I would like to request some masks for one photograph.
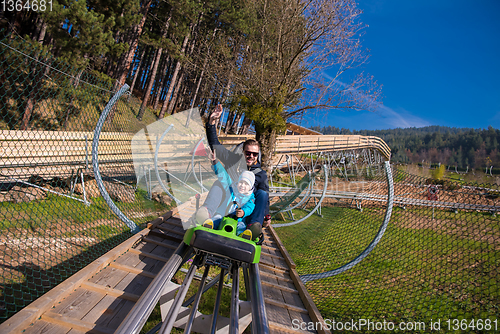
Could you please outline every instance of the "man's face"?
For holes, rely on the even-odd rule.
[[[247,166],[251,166],[255,164],[257,162],[259,151],[259,147],[256,145],[247,145],[244,150],[245,158]]]

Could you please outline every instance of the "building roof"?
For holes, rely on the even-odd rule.
[[[322,135],[322,133],[303,127],[293,123],[288,123],[286,124],[287,130],[287,135]]]

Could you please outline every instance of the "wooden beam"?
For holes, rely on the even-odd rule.
[[[139,295],[130,293],[120,290],[104,286],[95,283],[89,282],[88,281],[82,283],[81,287],[87,290],[92,291],[104,293],[104,294],[135,302],[137,302],[137,301],[140,297]]]
[[[152,253],[141,251],[134,248],[130,248],[129,252],[137,254],[140,256],[142,256],[150,258],[164,262],[168,262],[169,259],[165,257],[160,256]]]
[[[105,327],[82,321],[83,320],[68,317],[52,312],[47,312],[42,315],[41,320],[73,329],[83,332],[87,333],[104,334],[110,334],[114,333],[114,330]]]
[[[145,242],[151,243],[156,245],[171,249],[175,250],[176,248],[177,250],[177,246],[173,246],[169,244],[164,243],[147,237],[144,237],[143,240]]]
[[[148,271],[135,268],[130,266],[119,264],[115,262],[113,262],[109,264],[109,266],[120,270],[135,274],[140,275],[154,279],[157,275],[153,273]]]
[[[273,329],[280,332],[295,333],[306,334],[310,334],[312,333],[308,331],[304,331],[299,329],[295,329],[292,327],[287,326],[282,324],[271,321],[268,321],[270,329]]]
[[[261,270],[260,272],[261,276],[265,276],[268,277],[282,280],[286,282],[293,283],[294,281],[292,279],[283,277],[266,272]]]
[[[156,227],[160,224],[167,221],[172,215],[172,211],[169,211],[160,217],[158,217],[149,223],[148,222],[147,228],[151,230]]]
[[[184,231],[182,232],[178,231],[168,228],[161,226],[157,226],[157,228],[167,232],[170,232],[176,234],[180,236],[184,236],[185,232]]]
[[[284,286],[276,284],[266,281],[261,281],[261,284],[264,285],[277,289],[291,293],[295,294],[299,294],[297,290]]]
[[[289,269],[275,265],[276,264],[266,262],[262,262],[262,258],[259,264],[267,267],[273,270],[284,273],[288,273],[289,271]]]
[[[288,304],[282,302],[267,298],[264,298],[265,303],[277,306],[283,308],[293,311],[305,314],[309,314],[309,311],[306,309],[294,305]]]

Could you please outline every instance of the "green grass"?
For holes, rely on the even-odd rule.
[[[88,206],[81,202],[54,194],[49,193],[45,199],[26,203],[0,202],[0,228],[4,241],[13,245],[5,247],[1,250],[4,261],[0,278],[0,300],[4,302],[5,309],[0,311],[0,321],[13,314],[50,289],[126,239],[131,235],[129,229],[119,218],[114,215],[101,197],[91,198],[92,204]],[[137,191],[135,203],[115,203],[122,212],[127,215],[141,213],[146,215],[132,220],[141,225],[157,217],[157,212],[166,212],[171,208],[157,202],[148,200],[144,191]],[[63,242],[57,239],[74,238]]]
[[[348,320],[362,318],[399,321],[409,320],[418,321],[436,319],[500,317],[500,297],[498,286],[498,270],[500,263],[500,255],[498,251],[498,218],[483,215],[479,213],[451,213],[440,219],[439,224],[431,220],[427,209],[409,211],[395,210],[385,235],[369,256],[352,269],[333,277],[307,283],[307,287],[324,318]],[[382,221],[383,211],[365,208],[362,213],[351,208],[322,208],[323,219],[313,216],[301,224],[277,229],[279,235],[296,264],[299,274],[322,272],[334,269],[352,260],[372,241]],[[492,235],[492,239],[479,238],[468,230],[485,228],[492,230],[481,235]]]
[[[31,202],[23,203],[0,202],[0,230],[16,230],[29,229],[33,231],[42,230],[54,224],[73,224],[85,226],[92,222],[102,219],[117,219],[108,206],[102,197],[91,198],[92,205],[88,206],[81,202],[65,197],[49,193],[45,199]],[[156,217],[156,212],[162,212],[167,211],[169,207],[155,201],[151,201],[146,198],[144,191],[138,190],[136,193],[136,201],[133,203],[115,203],[118,208],[126,214],[128,212],[138,212],[147,213],[146,217],[142,217],[135,219],[135,223],[142,224]]]

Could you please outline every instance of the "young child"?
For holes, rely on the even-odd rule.
[[[217,176],[218,180],[213,184],[206,199],[204,204],[200,207],[195,216],[198,223],[208,227],[218,229],[223,217],[229,215],[234,215],[237,219],[238,223],[236,233],[242,237],[251,240],[253,239],[252,233],[247,227],[243,219],[250,215],[253,211],[255,207],[255,197],[253,192],[253,188],[255,180],[255,174],[249,171],[244,171],[240,174],[237,182],[233,182],[222,164],[216,160],[215,155],[208,148],[207,153],[209,158],[212,162],[212,168]]]

